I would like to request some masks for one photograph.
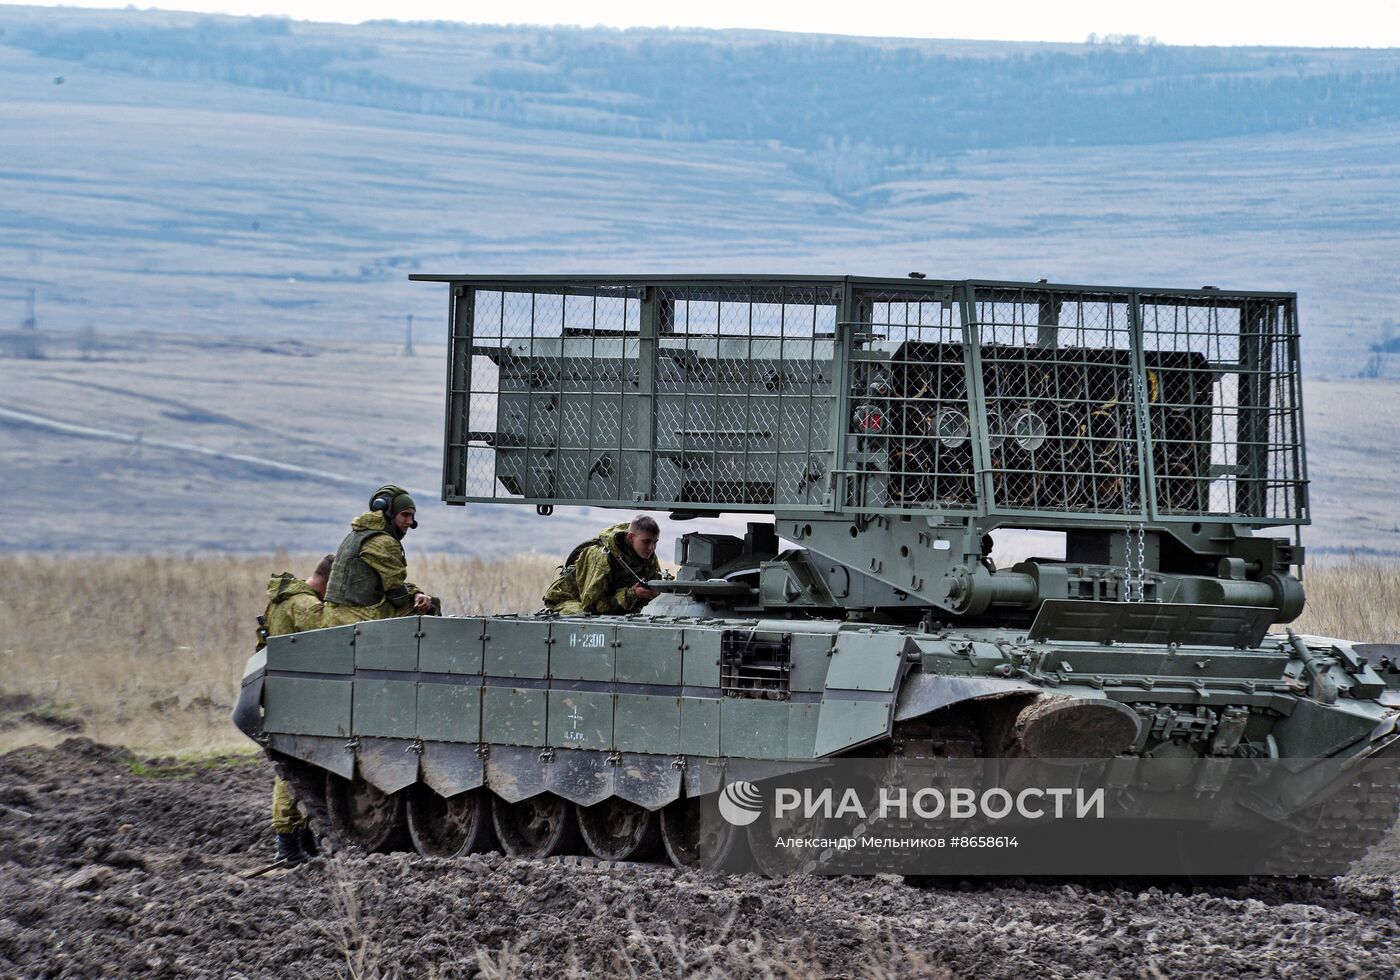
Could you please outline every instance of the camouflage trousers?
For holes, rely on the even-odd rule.
[[[293,834],[305,826],[305,819],[298,809],[290,784],[278,776],[274,782],[272,797],[272,830],[278,834]]]

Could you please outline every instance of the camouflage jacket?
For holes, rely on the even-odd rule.
[[[618,614],[637,611],[650,600],[638,600],[635,586],[661,577],[661,567],[655,555],[644,560],[634,552],[626,537],[629,525],[624,523],[607,528],[595,539],[575,548],[560,575],[545,593],[543,600],[547,609],[562,615],[597,614]]]
[[[320,628],[326,624],[324,620],[324,603],[312,588],[303,580],[287,571],[271,575],[267,587],[268,603],[262,618],[263,626],[259,633],[258,649],[265,645],[264,636],[282,635]]]
[[[410,597],[422,591],[407,580],[407,566],[405,553],[400,541],[388,532],[388,525],[382,513],[368,512],[352,521],[350,536],[366,531],[376,532],[364,539],[357,553],[358,559],[379,575],[380,597],[377,602],[365,605],[339,604],[328,600],[325,604],[325,625],[330,626],[413,614],[412,601],[395,606],[388,597],[402,594],[404,589]],[[339,568],[345,568],[339,553],[331,573],[333,582]]]

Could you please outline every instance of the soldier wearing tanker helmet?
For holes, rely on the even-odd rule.
[[[402,540],[408,530],[416,528],[416,503],[405,488],[387,484],[374,492],[369,503],[369,510],[352,521],[350,533],[343,539],[336,553],[325,597],[324,626],[331,626],[417,614],[432,614],[440,608],[437,601],[407,580],[407,565]]]

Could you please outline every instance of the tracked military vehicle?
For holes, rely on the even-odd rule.
[[[1299,774],[1325,759],[1371,773],[1343,789],[1323,779],[1241,801],[1242,827],[1275,832],[1281,849],[1327,847],[1343,866],[1381,837],[1397,816],[1396,768],[1380,763],[1400,755],[1399,649],[1276,631],[1303,611],[1301,526],[1309,522],[1295,295],[920,279],[728,277],[413,277],[449,287],[449,331],[442,497],[448,504],[513,503],[535,507],[543,522],[557,505],[667,513],[675,519],[753,516],[742,534],[702,527],[676,541],[676,577],[651,584],[663,594],[637,615],[413,617],[273,638],[249,664],[235,720],[279,764],[322,834],[335,845],[375,851],[409,842],[424,855],[456,855],[497,845],[520,857],[584,852],[612,860],[665,855],[681,866],[742,843],[743,831],[700,819],[700,806],[735,772],[860,756],[1281,760]],[[990,542],[1025,531],[1052,532],[1054,553],[997,568]]]

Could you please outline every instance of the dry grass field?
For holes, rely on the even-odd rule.
[[[23,744],[53,744],[73,733],[147,752],[201,753],[251,748],[228,720],[239,676],[254,645],[255,622],[269,572],[286,568],[305,574],[314,561],[310,556],[216,557],[107,556],[86,558],[10,555],[0,557],[0,581],[24,584],[0,603],[0,752]],[[1357,559],[1308,568],[1308,610],[1295,627],[1304,632],[1382,642],[1400,642],[1400,564]],[[442,556],[414,559],[413,576],[424,589],[442,596],[447,613],[531,612],[554,571],[554,559],[532,555],[489,561]]]
[[[255,644],[256,616],[263,611],[268,573],[286,568],[305,576],[316,557],[281,555],[260,557],[107,556],[83,558],[10,555],[0,558],[0,576],[10,583],[25,583],[0,602],[0,752],[21,744],[51,744],[78,731],[96,740],[154,752],[236,751],[250,745],[228,720],[239,678]],[[441,597],[450,613],[533,611],[555,570],[555,561],[536,556],[486,561],[457,557],[415,558],[410,570],[419,586]]]

